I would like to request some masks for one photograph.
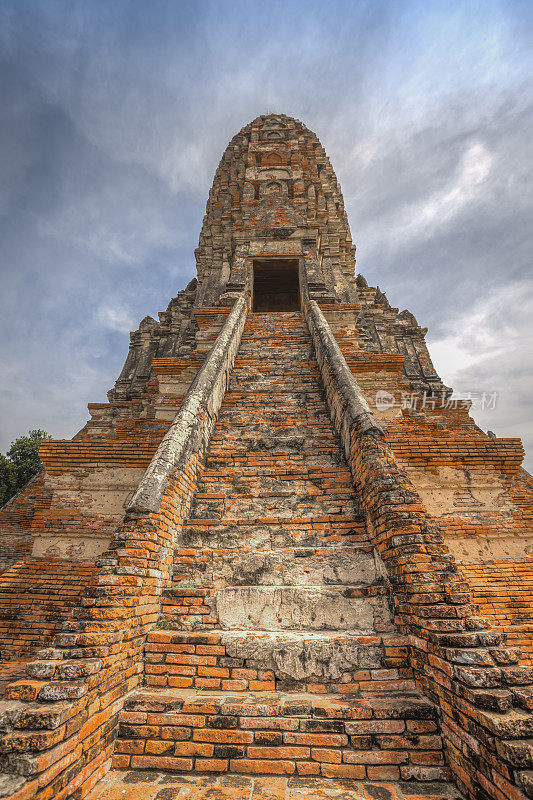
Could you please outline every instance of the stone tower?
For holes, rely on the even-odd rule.
[[[533,797],[533,670],[531,664],[531,479],[522,469],[521,440],[491,438],[474,425],[466,402],[456,403],[432,366],[421,329],[412,313],[391,307],[384,293],[355,274],[355,254],[339,184],[319,139],[296,119],[272,114],[257,118],[231,139],[215,175],[196,252],[197,276],[155,320],[147,316],[132,335],[126,363],[106,403],[89,404],[91,419],[72,440],[44,441],[40,451],[44,470],[0,511],[0,641],[8,684],[0,708],[3,726],[1,796],[47,799],[97,797],[111,762],[117,771],[149,771],[155,782],[162,773],[268,775],[354,780],[362,793],[379,781],[398,782],[404,797],[455,797],[450,778],[471,799]]]

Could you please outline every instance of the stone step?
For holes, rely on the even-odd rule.
[[[298,337],[293,341],[288,341],[288,335],[262,344],[259,359],[256,343],[253,338],[243,338],[236,362],[240,365],[248,361],[260,368],[263,363],[277,365],[279,369],[280,362],[289,361],[298,358],[303,362],[316,368],[316,361],[313,352],[310,338]]]
[[[244,585],[300,586],[311,585],[350,585],[367,586],[376,583],[385,573],[381,562],[370,545],[365,546],[313,548],[289,548],[261,549],[256,547],[253,537],[246,545],[229,549],[202,548],[185,554],[181,560],[177,554],[174,560],[174,570],[180,574],[189,567],[187,580],[201,579],[203,586]]]
[[[316,633],[225,630],[217,629],[200,633],[167,628],[153,631],[148,636],[145,646],[145,681],[147,685],[231,691],[271,690],[315,693],[372,694],[390,694],[414,689],[408,658],[408,643],[406,638],[398,635],[364,636],[353,633],[321,632]]]
[[[251,390],[240,384],[240,376],[233,372],[233,382],[224,398],[222,408],[231,407],[237,400],[254,398],[267,398],[273,407],[278,403],[294,403],[304,398],[312,405],[326,407],[323,405],[324,394],[318,379],[303,380],[303,378],[298,382],[291,380],[290,375],[281,375],[279,386],[259,388]]]
[[[251,475],[234,474],[233,476],[221,475],[216,478],[212,474],[199,480],[195,498],[198,502],[223,499],[234,501],[242,497],[252,498],[281,497],[297,494],[301,497],[313,496],[319,498],[329,495],[335,497],[348,491],[352,494],[351,477],[348,470],[328,471],[324,468],[322,471],[310,472],[302,471],[298,474],[288,474],[272,475],[265,472],[258,475]]]
[[[249,452],[254,457],[273,452],[286,455],[289,451],[291,455],[305,454],[306,458],[317,449],[324,455],[341,452],[337,442],[332,436],[327,424],[312,426],[308,425],[306,421],[294,420],[292,425],[285,417],[275,421],[253,417],[248,422],[244,419],[221,424],[211,448],[213,454],[224,454],[231,450],[241,453]]]
[[[306,458],[301,458],[298,462],[295,458],[290,461],[283,459],[283,463],[270,464],[271,459],[267,459],[267,466],[262,466],[263,458],[254,458],[262,467],[262,472],[258,473],[255,466],[249,467],[245,464],[239,464],[237,469],[223,470],[218,465],[216,469],[207,467],[198,482],[199,491],[211,485],[236,485],[240,482],[261,488],[278,484],[290,483],[296,480],[304,480],[331,485],[352,486],[350,470],[345,465],[341,466],[325,464],[309,464]]]
[[[162,610],[167,619],[187,630],[196,629],[204,630],[217,626],[225,629],[325,631],[352,631],[361,634],[368,634],[390,632],[394,629],[386,586],[376,584],[369,586],[344,586],[340,585],[322,586],[230,586],[218,590],[205,587],[186,586],[164,589],[162,595]]]
[[[222,477],[268,475],[283,477],[298,474],[312,477],[313,471],[321,468],[327,471],[335,469],[340,465],[345,466],[342,462],[342,453],[337,449],[316,446],[302,451],[295,448],[291,451],[289,445],[284,452],[278,449],[270,449],[258,450],[246,453],[233,448],[229,442],[225,449],[211,452],[206,460],[206,475],[216,471]]]
[[[208,466],[199,480],[199,487],[215,485],[219,482],[239,480],[260,480],[264,478],[289,481],[296,479],[322,480],[342,477],[344,483],[351,480],[351,474],[347,468],[340,468],[335,464],[324,464],[318,465],[310,464],[307,458],[278,461],[273,461],[269,455],[264,458],[254,458],[251,465],[241,463],[233,463],[224,468],[218,464],[214,467]]]
[[[295,384],[304,384],[310,386],[314,392],[320,391],[319,379],[320,373],[316,361],[310,361],[308,354],[299,354],[289,359],[279,356],[263,359],[252,358],[246,359],[237,358],[235,362],[236,372],[233,373],[233,385],[238,386],[247,382],[251,378],[268,381],[279,381],[281,392],[292,391]]]
[[[329,418],[323,405],[304,396],[309,393],[302,392],[298,394],[282,397],[274,397],[271,392],[241,394],[237,400],[230,396],[222,407],[219,418],[222,428],[226,427],[228,422],[234,421],[238,427],[246,418],[251,422],[266,422],[271,421],[275,427],[279,427],[285,421],[286,428],[299,423],[311,428],[318,424],[319,429],[329,426],[330,435],[332,435]]]
[[[261,481],[250,478],[235,479],[234,481],[220,482],[205,486],[196,496],[197,505],[221,501],[226,508],[230,508],[240,501],[246,501],[250,505],[256,506],[256,501],[275,499],[292,498],[290,508],[296,507],[298,503],[307,503],[312,499],[320,502],[335,501],[340,499],[353,500],[349,486],[343,485],[322,486],[316,485],[312,482],[299,479],[287,480],[276,479],[265,476]]]
[[[392,618],[385,587],[307,586],[234,586],[224,588],[205,600],[218,620],[221,627],[227,629],[295,630],[347,630],[363,633],[388,632],[393,628]]]
[[[302,434],[323,436],[327,430],[330,438],[334,439],[329,418],[324,409],[317,406],[312,406],[303,399],[297,398],[293,401],[289,400],[274,402],[271,397],[259,398],[254,397],[248,402],[243,400],[239,403],[229,404],[221,410],[218,422],[219,428],[218,438],[227,433],[233,428],[239,429],[245,424],[255,426],[260,429],[266,426],[272,427],[272,434],[283,435],[283,430],[289,432],[295,427],[299,428]]]
[[[274,549],[294,546],[307,547],[321,547],[326,544],[351,543],[370,544],[363,517],[359,515],[339,515],[336,519],[325,516],[282,519],[263,518],[257,517],[250,519],[243,518],[224,522],[213,518],[191,517],[186,523],[180,537],[180,548],[202,547],[219,548],[237,548],[250,545],[253,541],[255,549]]]
[[[311,338],[307,327],[285,327],[281,326],[278,328],[260,328],[245,330],[241,342],[241,353],[249,353],[256,356],[258,351],[257,342],[261,341],[261,350],[273,351],[277,348],[283,348],[283,352],[309,348],[311,343]]]
[[[255,326],[244,330],[241,345],[242,351],[246,352],[257,353],[257,341],[265,342],[264,346],[271,349],[281,346],[289,349],[302,348],[309,346],[311,339],[307,326],[305,324],[270,326]]]
[[[212,444],[211,452],[224,454],[228,451],[235,450],[240,453],[250,451],[252,455],[272,451],[284,454],[289,450],[294,454],[301,452],[311,453],[317,448],[326,453],[339,451],[338,441],[332,436],[329,424],[310,426],[305,422],[295,420],[293,425],[284,418],[274,421],[262,420],[255,417],[248,422],[244,419],[226,424],[222,424]]]
[[[376,768],[388,767],[386,775],[389,779],[418,780],[446,780],[450,775],[443,765],[442,742],[437,732],[436,713],[432,703],[416,694],[406,693],[393,698],[353,698],[336,695],[308,695],[285,693],[202,693],[184,690],[153,691],[136,691],[127,697],[121,714],[114,766],[124,769],[131,768],[158,770],[290,774],[295,773],[362,779],[376,777]]]
[[[233,428],[239,431],[244,426],[259,430],[268,427],[272,429],[271,435],[283,436],[288,434],[317,436],[322,439],[327,434],[331,441],[338,441],[332,430],[330,420],[324,409],[317,406],[311,406],[304,401],[279,403],[273,403],[270,397],[263,398],[253,398],[248,401],[243,400],[234,406],[230,405],[222,409],[214,435],[216,442],[230,433]]]
[[[320,396],[320,392],[316,390],[317,378],[311,377],[307,381],[295,375],[288,380],[288,375],[273,373],[266,375],[260,372],[255,372],[248,374],[235,376],[229,388],[230,396],[225,402],[230,403],[232,399],[231,395],[234,391],[241,396],[245,395],[254,396],[261,395],[265,393],[274,393],[274,398],[270,398],[270,404],[275,405],[275,397],[277,390],[282,390],[279,398],[283,403],[300,394],[314,390],[311,395],[316,401]]]
[[[287,347],[287,349],[301,348],[309,346],[311,340],[308,328],[304,323],[294,324],[282,324],[275,326],[254,326],[249,328],[245,328],[241,342],[242,351],[246,352],[257,353],[257,342],[265,340],[267,348],[274,348],[278,346]]]
[[[261,396],[271,392],[271,403],[280,402],[290,402],[296,400],[302,395],[308,395],[310,402],[318,403],[324,395],[320,385],[318,377],[308,373],[293,374],[292,366],[288,366],[283,372],[265,371],[248,368],[233,374],[228,393],[224,399],[224,403],[231,404],[234,396]]]
[[[286,361],[297,358],[310,358],[310,365],[316,367],[316,362],[313,357],[311,341],[309,337],[303,337],[296,335],[292,341],[288,341],[289,334],[278,336],[266,334],[255,337],[243,337],[238,357],[244,360],[248,359],[259,367],[263,357],[268,359],[277,360],[278,366]]]
[[[297,481],[312,484],[317,488],[337,485],[343,489],[349,486],[353,493],[351,474],[345,466],[339,466],[340,452],[326,454],[316,452],[317,458],[313,461],[304,453],[259,452],[246,455],[228,449],[223,455],[212,453],[207,461],[205,473],[199,480],[199,489],[200,493],[211,485],[223,487],[230,490],[232,486],[246,488],[247,483],[251,490],[260,491],[290,487]],[[227,464],[222,463],[227,460]]]
[[[291,461],[302,463],[304,459],[306,464],[331,466],[342,463],[342,454],[337,443],[327,435],[320,436],[315,433],[307,438],[298,426],[293,432],[289,430],[277,430],[257,425],[255,431],[244,425],[238,428],[232,428],[224,439],[218,438],[213,442],[207,457],[207,466],[227,460],[232,461],[238,456],[240,463],[253,462],[258,464],[271,462],[282,463],[288,467],[292,466]]]
[[[193,516],[214,518],[221,520],[230,521],[254,514],[264,517],[290,518],[292,516],[299,518],[306,516],[321,516],[346,513],[354,516],[357,510],[353,493],[347,491],[315,496],[311,495],[299,495],[291,493],[267,493],[263,496],[249,494],[238,497],[219,499],[210,502],[199,500],[194,503]]]
[[[316,360],[310,346],[287,354],[283,348],[265,349],[259,360],[253,353],[247,354],[243,352],[238,355],[234,363],[239,377],[246,375],[247,371],[251,373],[268,375],[275,374],[285,377],[288,372],[293,379],[301,379],[308,380],[312,377],[316,381],[320,374]]]

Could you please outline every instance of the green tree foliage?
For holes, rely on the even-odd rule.
[[[12,444],[6,455],[0,454],[0,506],[4,504],[15,494],[28,483],[28,482],[42,467],[38,454],[40,444],[42,440],[52,438],[49,434],[42,430],[36,429],[28,432],[27,436],[22,436],[16,439]]]
[[[15,492],[14,488],[15,482],[14,468],[8,458],[2,454],[0,454],[0,507],[6,503]]]

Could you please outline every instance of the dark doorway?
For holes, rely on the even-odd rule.
[[[254,274],[253,297],[253,312],[285,312],[296,311],[300,309],[299,294],[299,274],[298,259],[254,259],[253,266]]]

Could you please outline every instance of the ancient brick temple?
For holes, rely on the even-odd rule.
[[[492,438],[476,426],[465,403],[455,404],[431,364],[422,329],[411,313],[391,307],[385,295],[355,273],[354,250],[339,184],[320,141],[300,121],[278,114],[257,117],[231,140],[216,172],[196,255],[198,277],[173,299],[158,321],[146,317],[131,337],[129,355],[107,403],[89,404],[91,419],[72,440],[44,441],[40,451],[44,470],[1,510],[0,640],[6,686],[0,709],[2,721],[0,795],[21,799],[101,797],[98,783],[110,768],[137,775],[273,775],[290,780],[347,779],[367,798],[398,797],[436,798],[458,796],[512,800],[533,796],[532,545],[532,481],[522,469],[521,440]],[[156,797],[179,797],[168,788]]]

